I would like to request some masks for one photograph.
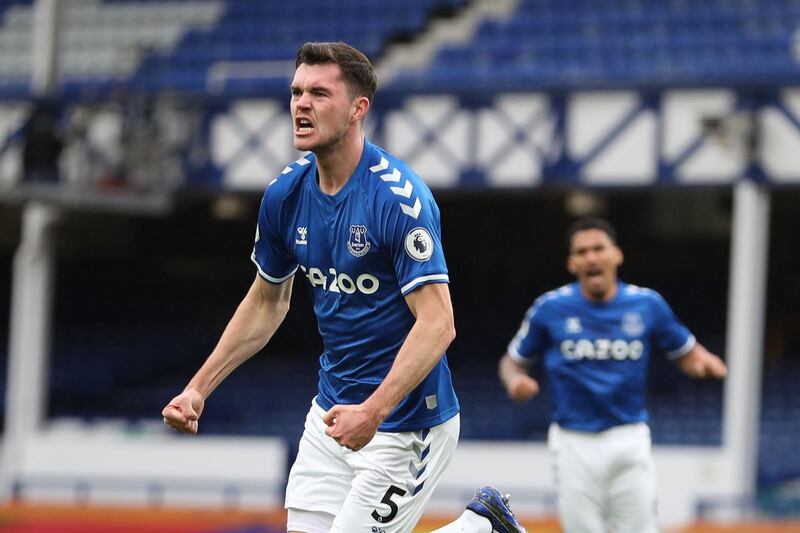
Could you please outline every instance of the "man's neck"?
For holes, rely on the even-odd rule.
[[[607,291],[602,294],[594,294],[589,292],[585,286],[581,285],[581,292],[584,297],[590,301],[598,304],[607,303],[614,299],[618,292],[619,282],[615,281],[608,289]]]
[[[344,187],[358,165],[364,148],[364,137],[360,131],[353,135],[347,135],[337,144],[315,154],[316,156],[320,191],[326,194],[334,195]]]

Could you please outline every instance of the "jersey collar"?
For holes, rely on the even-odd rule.
[[[330,202],[337,204],[344,200],[347,196],[352,188],[356,186],[355,184],[366,171],[366,168],[373,157],[375,150],[374,146],[364,137],[363,150],[358,164],[353,173],[342,188],[333,195],[329,195],[321,191],[317,179],[317,163],[315,158],[309,174],[312,180],[312,188],[314,192],[318,197]]]
[[[612,305],[619,300],[626,285],[617,277],[617,289],[616,293],[612,299],[608,301],[598,301],[587,298],[583,293],[580,282],[573,282],[572,286],[579,299],[592,306],[597,307],[603,307]]]

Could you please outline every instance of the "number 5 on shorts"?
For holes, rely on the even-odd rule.
[[[378,509],[372,511],[371,516],[377,521],[381,523],[387,523],[394,519],[398,512],[398,505],[390,499],[397,494],[401,497],[405,495],[407,491],[393,485],[391,485],[382,498],[381,502],[390,508],[390,512],[385,516],[380,515],[377,510]]]

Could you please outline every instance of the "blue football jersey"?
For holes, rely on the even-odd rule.
[[[655,348],[673,359],[685,355],[695,345],[695,337],[678,320],[664,299],[655,291],[620,282],[616,298],[606,303],[592,302],[583,296],[577,282],[543,294],[527,312],[518,332],[509,345],[508,352],[515,361],[529,365],[537,355],[542,355],[545,373],[550,385],[554,421],[564,428],[595,432],[619,425],[646,421],[645,393],[648,362],[651,351]]]
[[[442,247],[439,210],[428,187],[407,165],[366,140],[360,162],[345,186],[333,196],[319,190],[315,157],[310,154],[287,166],[279,177],[269,184],[262,199],[252,257],[262,278],[272,283],[281,283],[298,270],[306,277],[324,348],[320,361],[317,403],[326,410],[337,404],[359,404],[369,397],[387,375],[401,346],[415,321],[404,296],[426,283],[447,283],[449,279]],[[379,428],[383,431],[413,431],[437,425],[458,414],[459,408],[445,355],[441,359],[417,388],[401,401]]]

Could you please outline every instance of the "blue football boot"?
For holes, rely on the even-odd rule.
[[[527,533],[525,528],[519,522],[509,506],[510,495],[503,495],[496,489],[490,486],[486,486],[479,489],[473,499],[467,504],[466,509],[470,510],[481,516],[486,517],[491,523],[493,530],[498,533]]]

